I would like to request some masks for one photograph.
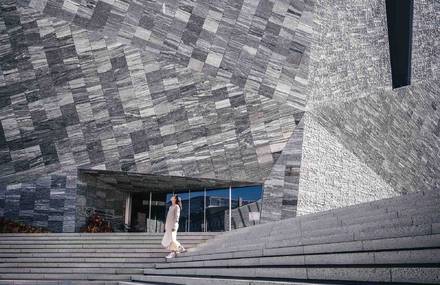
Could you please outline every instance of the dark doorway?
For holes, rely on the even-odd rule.
[[[388,32],[392,78],[392,84],[394,88],[410,85],[411,79],[411,61],[412,39],[413,6],[413,0],[386,0],[386,8]]]
[[[166,197],[166,193],[141,192],[139,193],[133,193],[132,195],[131,231],[140,232],[164,232],[164,225],[166,210],[167,210],[165,201]],[[150,202],[151,204],[151,214],[150,211]]]

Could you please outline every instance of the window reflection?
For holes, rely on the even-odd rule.
[[[214,189],[207,189],[203,191],[177,190],[174,192],[182,198],[182,208],[179,224],[179,231],[187,231],[196,232],[211,231],[211,232],[228,230],[229,200],[229,188],[218,188]],[[231,208],[235,209],[249,205],[261,200],[262,192],[262,185],[256,185],[257,186],[233,187],[231,190]],[[170,200],[173,193],[166,193],[166,212],[171,204]]]

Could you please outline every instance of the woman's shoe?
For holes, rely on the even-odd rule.
[[[176,254],[175,252],[170,252],[165,258],[170,259],[168,258],[173,258],[177,255]]]

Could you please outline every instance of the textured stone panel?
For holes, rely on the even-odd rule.
[[[265,181],[263,187],[264,191],[263,196],[263,205],[261,217],[261,221],[265,222],[283,219],[296,216],[298,196],[299,186],[299,180],[301,165],[302,148],[304,127],[303,118],[300,121],[273,167],[271,173]]]
[[[439,136],[440,108],[440,81],[433,80],[417,84],[395,91],[385,92],[337,105],[331,105],[315,109],[314,112],[320,123],[341,142],[343,146],[354,154],[380,176],[399,193],[404,193],[425,190],[440,189],[440,141]]]
[[[235,85],[210,81],[204,76],[189,69],[156,61],[141,50],[125,45],[54,18],[39,16],[30,9],[16,10],[12,5],[10,10],[4,10],[3,19],[9,19],[9,28],[3,31],[4,36],[9,37],[12,48],[4,59],[3,73],[18,73],[3,79],[0,92],[8,103],[0,109],[0,120],[2,127],[2,148],[5,156],[2,175],[13,179],[30,173],[51,172],[56,169],[72,170],[78,167],[88,168],[93,167],[116,170],[125,170],[166,174],[256,180],[262,180],[268,173],[272,164],[272,153],[281,150],[295,125],[294,108],[281,105],[273,100],[257,94],[245,93]],[[39,56],[20,57],[19,54],[35,52]],[[32,40],[26,40],[27,34],[32,34]],[[21,61],[8,60],[17,56]]]
[[[318,105],[345,101],[375,94],[379,92],[392,90],[387,31],[385,1],[372,1],[364,0],[348,1],[319,0],[315,2],[314,29],[314,35],[310,58],[309,75],[310,92],[307,100],[309,109]],[[438,27],[440,23],[440,5],[437,1],[423,0],[414,2],[414,12],[412,58],[412,84],[438,77],[440,67],[438,54],[440,50],[439,42],[435,40],[440,34]]]
[[[249,90],[256,88],[259,94],[301,109],[305,106],[305,97],[312,31],[314,1],[290,0],[267,1],[261,0],[183,1],[162,0],[158,1],[92,1],[50,0],[43,2],[21,0],[20,5],[31,7],[50,16],[55,16],[90,30],[98,30],[119,42],[147,50],[162,60],[183,66]]]
[[[301,173],[299,179],[299,188],[297,214],[302,215],[360,203],[375,200],[396,196],[398,193],[378,175],[351,152],[346,149],[340,142],[319,123],[316,117],[306,112],[304,119],[304,134],[302,148]]]
[[[76,189],[76,180],[74,176],[54,175],[41,177],[31,182],[6,184],[0,184],[0,216],[36,226],[45,228],[55,232],[73,232],[75,228],[75,211]]]
[[[160,58],[149,50],[137,48],[136,44],[113,37],[99,29],[108,18],[117,17],[113,12],[106,18],[88,10],[80,7],[71,1],[60,6],[58,2],[46,6],[39,2],[43,13],[50,15],[60,9],[74,10],[79,13],[69,23],[64,20],[66,13],[51,18],[31,8],[15,6],[15,1],[1,2],[0,37],[2,44],[0,51],[0,182],[13,188],[3,200],[2,212],[10,211],[18,218],[29,216],[33,189],[20,203],[21,183],[32,185],[38,177],[50,177],[54,174],[76,178],[78,167],[198,177],[255,181],[263,181],[270,171],[273,161],[273,154],[281,151],[296,125],[298,109],[284,104],[257,92],[247,91],[240,86],[196,71],[192,68]],[[64,214],[57,210],[43,215],[44,219],[53,219],[50,226],[55,231],[70,230],[74,221],[74,210],[66,208]],[[55,209],[61,209],[61,199],[36,206],[45,208],[47,203]],[[99,14],[109,10],[106,2],[98,2]],[[87,17],[93,20],[91,26],[82,26]],[[157,26],[166,25],[156,31],[168,26],[158,18]],[[206,28],[211,31],[216,26],[211,23]],[[139,34],[145,35],[147,31],[139,30]],[[69,196],[75,194],[68,187]],[[144,19],[144,25],[149,25],[148,19]],[[194,21],[199,21],[194,13]]]
[[[440,7],[438,1],[424,0],[415,2],[414,15],[412,87],[391,92],[391,82],[384,1],[353,1],[303,0],[259,1],[244,0],[206,1],[142,0],[138,1],[22,0],[4,0],[0,4],[0,188],[0,210],[5,215],[29,218],[36,209],[53,209],[39,214],[34,223],[45,222],[57,231],[72,229],[72,208],[61,210],[62,197],[73,197],[78,167],[224,179],[266,181],[263,219],[275,220],[296,215],[296,204],[299,197],[299,214],[352,204],[415,190],[438,188],[440,120],[438,110],[439,39]],[[292,134],[304,112],[312,110],[307,114],[304,129],[309,137],[301,147],[302,127]],[[52,175],[64,177],[70,186],[52,186]],[[111,197],[99,190],[88,199],[97,202],[99,197]],[[306,164],[301,160],[301,149],[307,155]],[[87,200],[79,194],[80,204]],[[39,188],[36,178],[43,179]]]

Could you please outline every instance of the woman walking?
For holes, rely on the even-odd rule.
[[[173,195],[171,198],[171,205],[169,208],[166,219],[165,228],[165,233],[161,242],[164,247],[171,251],[165,258],[171,258],[175,257],[177,253],[185,252],[186,250],[177,240],[177,232],[179,225],[180,212],[182,208],[182,204],[181,199],[178,195]]]

